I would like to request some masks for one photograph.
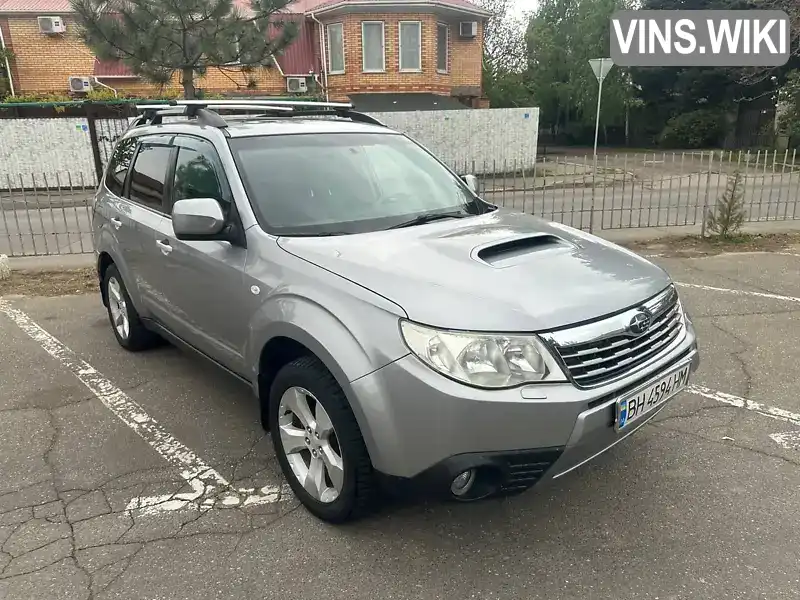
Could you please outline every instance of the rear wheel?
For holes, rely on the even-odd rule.
[[[124,348],[131,351],[138,351],[153,347],[159,343],[159,336],[145,328],[132,302],[116,265],[112,264],[107,269],[104,275],[103,283],[109,319],[115,336],[119,344]]]
[[[335,523],[356,519],[371,511],[376,506],[377,492],[372,465],[359,428],[342,389],[320,361],[313,357],[301,357],[284,366],[276,376],[270,391],[269,416],[272,441],[281,468],[293,491],[308,510],[320,519]]]

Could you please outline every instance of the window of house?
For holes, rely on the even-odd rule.
[[[332,74],[341,74],[345,72],[344,42],[343,35],[343,24],[341,23],[327,25],[328,44],[329,54],[329,72]]]
[[[448,73],[449,51],[449,28],[447,24],[439,23],[437,26],[437,71],[441,73]]]
[[[172,150],[170,146],[152,144],[145,142],[141,144],[135,160],[131,175],[129,194],[130,199],[147,207],[160,212],[163,208],[163,202],[164,188]]]
[[[368,72],[381,72],[385,71],[385,48],[384,23],[379,21],[364,21],[362,24],[362,39],[363,71]]]
[[[136,146],[136,138],[132,137],[122,141],[115,147],[106,176],[105,183],[107,188],[114,194],[118,196],[123,196],[123,190],[126,177]]]
[[[399,23],[399,66],[401,71],[422,71],[421,58],[421,22],[413,22],[408,21]]]

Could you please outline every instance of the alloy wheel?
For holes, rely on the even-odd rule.
[[[128,312],[127,303],[123,294],[120,283],[113,275],[108,281],[108,299],[112,322],[113,326],[118,334],[123,339],[127,339],[130,333],[130,322]]]
[[[294,475],[306,491],[316,500],[325,504],[334,502],[341,494],[344,482],[344,462],[335,429],[326,410],[313,394],[301,387],[289,387],[281,397],[278,415],[279,434],[281,445]]]

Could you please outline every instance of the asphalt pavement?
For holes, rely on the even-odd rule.
[[[324,524],[309,515],[284,488],[269,440],[259,428],[257,406],[247,389],[201,361],[169,346],[134,355],[118,348],[98,297],[6,298],[0,306],[0,356],[3,390],[0,400],[0,596],[3,600],[66,599],[196,600],[200,598],[529,599],[797,599],[800,588],[800,370],[800,251],[796,254],[729,254],[692,259],[652,258],[671,272],[699,332],[703,360],[689,390],[674,399],[649,425],[578,471],[512,498],[469,504],[392,504],[370,519],[340,528]],[[238,494],[196,497],[186,488],[180,465],[190,463],[230,484]]]

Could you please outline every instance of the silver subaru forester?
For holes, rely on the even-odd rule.
[[[355,518],[375,507],[384,490],[402,490],[465,501],[518,492],[542,480],[562,476],[621,441],[653,417],[686,383],[699,364],[695,331],[666,272],[636,254],[579,230],[494,206],[479,197],[474,175],[458,176],[422,146],[344,103],[177,101],[168,106],[146,105],[116,145],[94,200],[93,221],[97,270],[114,335],[123,348],[137,352],[166,340],[199,353],[252,387],[285,478],[301,502],[317,517],[336,523]]]

